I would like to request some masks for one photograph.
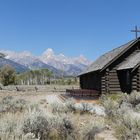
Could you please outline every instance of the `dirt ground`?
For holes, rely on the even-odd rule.
[[[52,85],[42,86],[38,85],[34,86],[23,85],[23,86],[12,86],[2,87],[2,90],[0,90],[0,99],[2,99],[4,97],[9,96],[13,96],[17,98],[23,98],[23,99],[35,102],[40,100],[41,99],[46,98],[46,96],[51,95],[56,95],[65,94],[66,89],[69,88],[77,88],[77,86],[70,86]],[[16,87],[20,90],[18,92],[16,89]],[[37,87],[37,90],[35,90],[35,87]]]
[[[53,100],[53,98],[57,100],[59,102],[57,98],[56,97],[62,94],[64,94],[66,93],[66,89],[80,88],[78,86],[72,85],[48,85],[44,86],[40,85],[31,86],[25,85],[19,86],[19,85],[17,86],[12,86],[2,87],[2,90],[0,90],[0,100],[4,97],[9,96],[13,96],[17,98],[21,98],[31,102],[33,101],[35,103],[42,99],[44,99],[48,98],[48,100]],[[74,98],[77,103],[82,102],[98,103],[98,98]],[[19,90],[18,92],[16,88],[20,89]],[[34,88],[37,87],[37,90]]]

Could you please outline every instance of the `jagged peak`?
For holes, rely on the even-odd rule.
[[[49,56],[47,57],[51,56],[54,56],[55,55],[53,49],[51,48],[49,48],[45,50],[43,54],[43,56]]]

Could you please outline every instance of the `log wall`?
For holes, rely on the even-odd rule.
[[[127,61],[128,57],[129,57],[132,55],[133,55],[139,51],[140,51],[140,42],[139,42],[136,44],[130,49],[126,52],[120,57],[102,71],[99,70],[99,71],[88,73],[85,74],[80,76],[80,85],[82,89],[92,89],[100,91],[100,92],[105,94],[106,93],[110,93],[125,92],[129,93],[133,90],[135,90],[140,91],[140,67],[132,73],[131,72],[130,73],[131,69],[126,70],[122,70],[118,71],[117,68],[120,64],[126,61]],[[128,71],[130,75],[130,84],[128,84],[127,73]]]
[[[130,82],[131,82],[131,83],[128,88],[127,90],[127,85],[123,84],[126,82],[125,72],[124,70],[124,75],[122,71],[122,73],[117,71],[117,68],[120,64],[121,63],[125,61],[127,61],[128,57],[134,55],[138,52],[140,51],[140,43],[139,43],[137,44],[131,49],[126,53],[123,55],[117,60],[106,69],[104,71],[101,78],[101,93],[105,94],[106,93],[111,93],[124,92],[128,92],[134,90],[134,89],[138,91],[139,90],[140,92],[140,84],[139,80],[140,78],[139,74],[140,72],[140,68],[134,73],[136,74],[132,74],[131,77],[133,77]]]

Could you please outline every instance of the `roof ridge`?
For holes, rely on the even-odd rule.
[[[134,39],[122,45],[111,50],[103,54],[102,56],[106,54],[107,53],[109,53],[115,50],[123,47],[128,44],[132,42],[132,43],[137,39]]]

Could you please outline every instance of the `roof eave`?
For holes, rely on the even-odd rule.
[[[140,38],[139,38],[136,40],[131,44],[130,45],[130,46],[123,51],[113,59],[99,71],[102,72],[103,71],[109,66],[120,57],[126,52],[135,44],[140,40]]]
[[[140,65],[140,61],[132,70],[131,72],[134,72]]]
[[[80,76],[88,74],[94,72],[100,71],[100,68],[99,70],[91,71],[77,75],[76,77],[80,77]]]

